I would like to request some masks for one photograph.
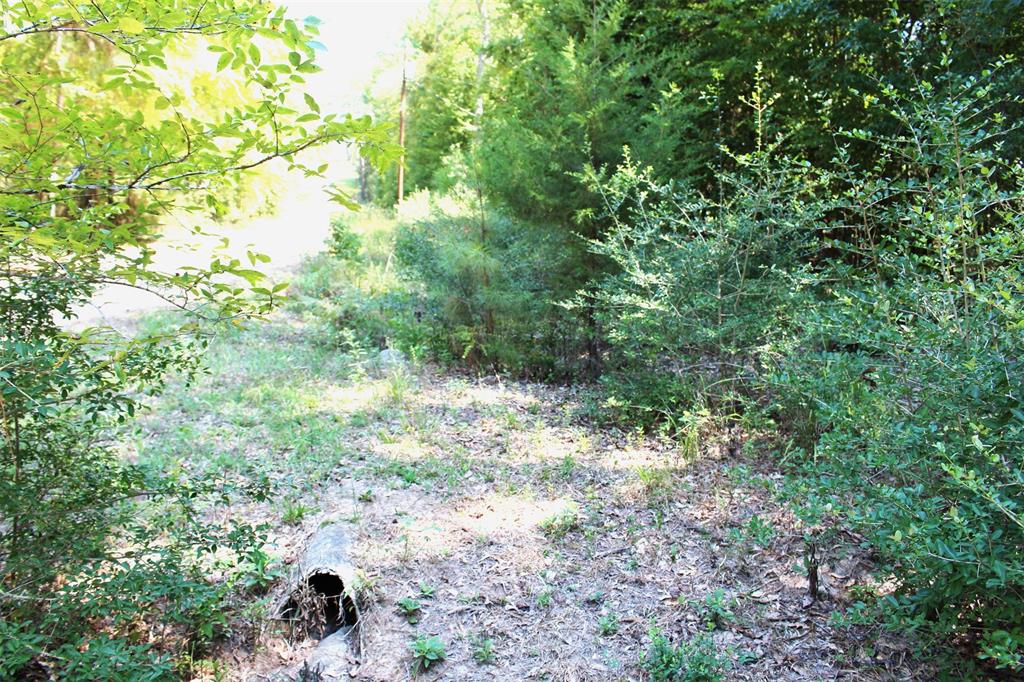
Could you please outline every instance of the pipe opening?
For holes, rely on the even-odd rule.
[[[316,572],[309,576],[304,585],[300,586],[282,609],[281,616],[302,628],[311,636],[323,639],[345,628],[350,628],[356,626],[358,618],[355,604],[346,593],[344,582],[338,575],[328,572]]]

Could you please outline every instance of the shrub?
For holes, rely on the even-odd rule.
[[[331,219],[330,225],[331,229],[328,241],[328,251],[333,257],[343,260],[353,260],[358,257],[360,249],[360,239],[350,226],[346,216],[337,216]]]
[[[578,364],[575,354],[580,346],[580,328],[553,302],[556,285],[550,273],[559,271],[562,251],[555,234],[513,221],[494,210],[483,208],[465,193],[456,192],[441,199],[424,194],[413,200],[425,205],[418,215],[402,224],[397,234],[396,255],[407,277],[420,284],[424,318],[432,330],[432,349],[438,357],[464,361],[475,367],[504,370],[541,377],[563,374]]]
[[[611,351],[603,382],[613,405],[634,419],[650,424],[703,405],[728,414],[750,390],[782,339],[794,333],[793,314],[810,301],[810,293],[799,285],[818,225],[829,204],[821,196],[825,180],[822,173],[781,153],[779,140],[769,140],[760,128],[755,151],[744,154],[726,152],[736,169],[718,174],[718,192],[711,197],[656,181],[649,170],[638,166],[628,159],[608,180],[591,173],[590,182],[604,200],[604,217],[613,223],[606,237],[590,246],[617,266],[587,296],[597,304],[599,319]],[[771,102],[760,83],[748,102],[762,120]],[[578,299],[574,306],[582,307],[587,299]]]
[[[837,220],[823,227],[825,242],[834,253],[822,275],[821,302],[800,316],[805,335],[779,367],[772,381],[787,408],[810,419],[801,432],[808,449],[805,487],[857,526],[879,552],[881,574],[893,577],[897,589],[883,596],[883,612],[896,626],[920,632],[924,642],[955,637],[1001,667],[1023,671],[1024,543],[1021,502],[1024,497],[1024,413],[1020,410],[1024,384],[1024,311],[1020,303],[1024,287],[1024,167],[999,155],[1009,103],[993,101],[990,72],[975,79],[923,78],[910,94],[884,87],[880,105],[902,126],[897,135],[882,138],[857,130],[849,134],[859,142],[877,145],[879,159],[873,171],[841,166],[835,177],[839,193]]]
[[[872,167],[855,166],[842,148],[830,170],[814,170],[760,143],[751,155],[730,155],[737,169],[719,174],[722,190],[717,200],[680,192],[628,164],[601,187],[615,226],[608,239],[592,246],[620,267],[593,291],[616,359],[606,384],[613,400],[649,421],[680,414],[692,405],[732,414],[739,399],[771,400],[799,447],[788,456],[794,502],[810,525],[837,519],[857,529],[877,552],[879,581],[895,587],[879,593],[876,613],[894,627],[917,634],[922,647],[955,640],[993,665],[1018,673],[1024,669],[1024,561],[1019,550],[1024,544],[1024,414],[1022,410],[1024,330],[1024,165],[1000,152],[1021,100],[1001,101],[992,94],[999,81],[991,70],[969,79],[954,78],[940,64],[907,92],[883,85],[864,100],[890,117],[895,132],[884,136],[858,130],[843,132],[849,145],[875,148]],[[749,100],[762,113],[763,96]]]

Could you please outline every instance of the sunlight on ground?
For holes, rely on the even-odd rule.
[[[537,403],[536,399],[519,391],[511,390],[501,385],[474,384],[465,387],[458,395],[454,401],[450,403],[453,407],[459,408],[476,407],[481,405],[486,406],[504,405],[512,403],[521,407]]]
[[[351,384],[333,384],[313,387],[307,396],[306,407],[313,411],[324,412],[340,415],[350,415],[372,409],[380,405],[383,399],[384,387],[378,382],[368,381],[363,383]]]
[[[482,535],[489,535],[500,532],[524,532],[537,529],[542,522],[565,512],[573,507],[574,503],[570,498],[538,499],[525,495],[510,496],[495,494],[469,504],[456,515],[455,521],[469,530]]]

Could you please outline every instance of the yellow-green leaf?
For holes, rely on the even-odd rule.
[[[118,26],[122,32],[133,35],[142,33],[145,29],[144,24],[136,18],[128,16],[126,16],[119,19]]]

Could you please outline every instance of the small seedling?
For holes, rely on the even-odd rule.
[[[749,665],[754,663],[760,658],[756,652],[748,650],[741,650],[737,655],[737,663],[740,665]]]
[[[665,468],[653,467],[646,467],[640,466],[636,471],[637,478],[639,479],[643,492],[650,502],[659,501],[669,496],[672,491],[672,481],[671,472]]]
[[[553,593],[551,589],[547,588],[540,593],[537,597],[536,603],[539,608],[547,608],[551,605]]]
[[[359,604],[368,604],[377,600],[380,596],[380,592],[377,585],[377,577],[368,574],[361,570],[357,569],[355,573],[354,578],[349,590],[349,595]]]
[[[706,596],[703,601],[692,600],[688,603],[698,614],[704,622],[705,627],[709,630],[725,627],[726,623],[732,623],[736,621],[736,616],[732,609],[739,605],[735,598],[727,598],[724,589],[717,589],[712,593]]]
[[[421,595],[428,598],[433,596],[436,590],[435,587],[423,581],[419,581],[418,585],[419,589]]]
[[[506,428],[510,430],[515,430],[520,428],[520,421],[517,414],[511,410],[507,410],[504,414]]]
[[[406,619],[411,624],[418,623],[421,609],[421,605],[419,601],[410,597],[405,597],[397,600],[397,606],[399,611]]]
[[[614,613],[608,613],[600,617],[598,622],[599,632],[600,636],[610,636],[616,634],[619,628],[619,617]]]
[[[493,662],[495,658],[494,649],[494,639],[479,635],[473,639],[473,657],[479,664],[488,664]]]
[[[310,509],[300,502],[294,502],[288,499],[285,503],[284,511],[282,515],[282,521],[287,525],[297,525],[301,523],[303,519]]]
[[[756,513],[750,519],[747,525],[746,532],[746,536],[752,542],[762,548],[766,548],[770,546],[775,533],[774,529],[770,522],[763,521]]]
[[[366,503],[370,503],[374,501],[375,497],[374,491],[371,489],[367,489],[358,495],[358,501]]]
[[[445,645],[442,639],[438,636],[433,636],[427,637],[420,635],[411,643],[411,649],[413,657],[413,667],[415,671],[427,670],[433,665],[437,664],[444,660],[446,656]]]

